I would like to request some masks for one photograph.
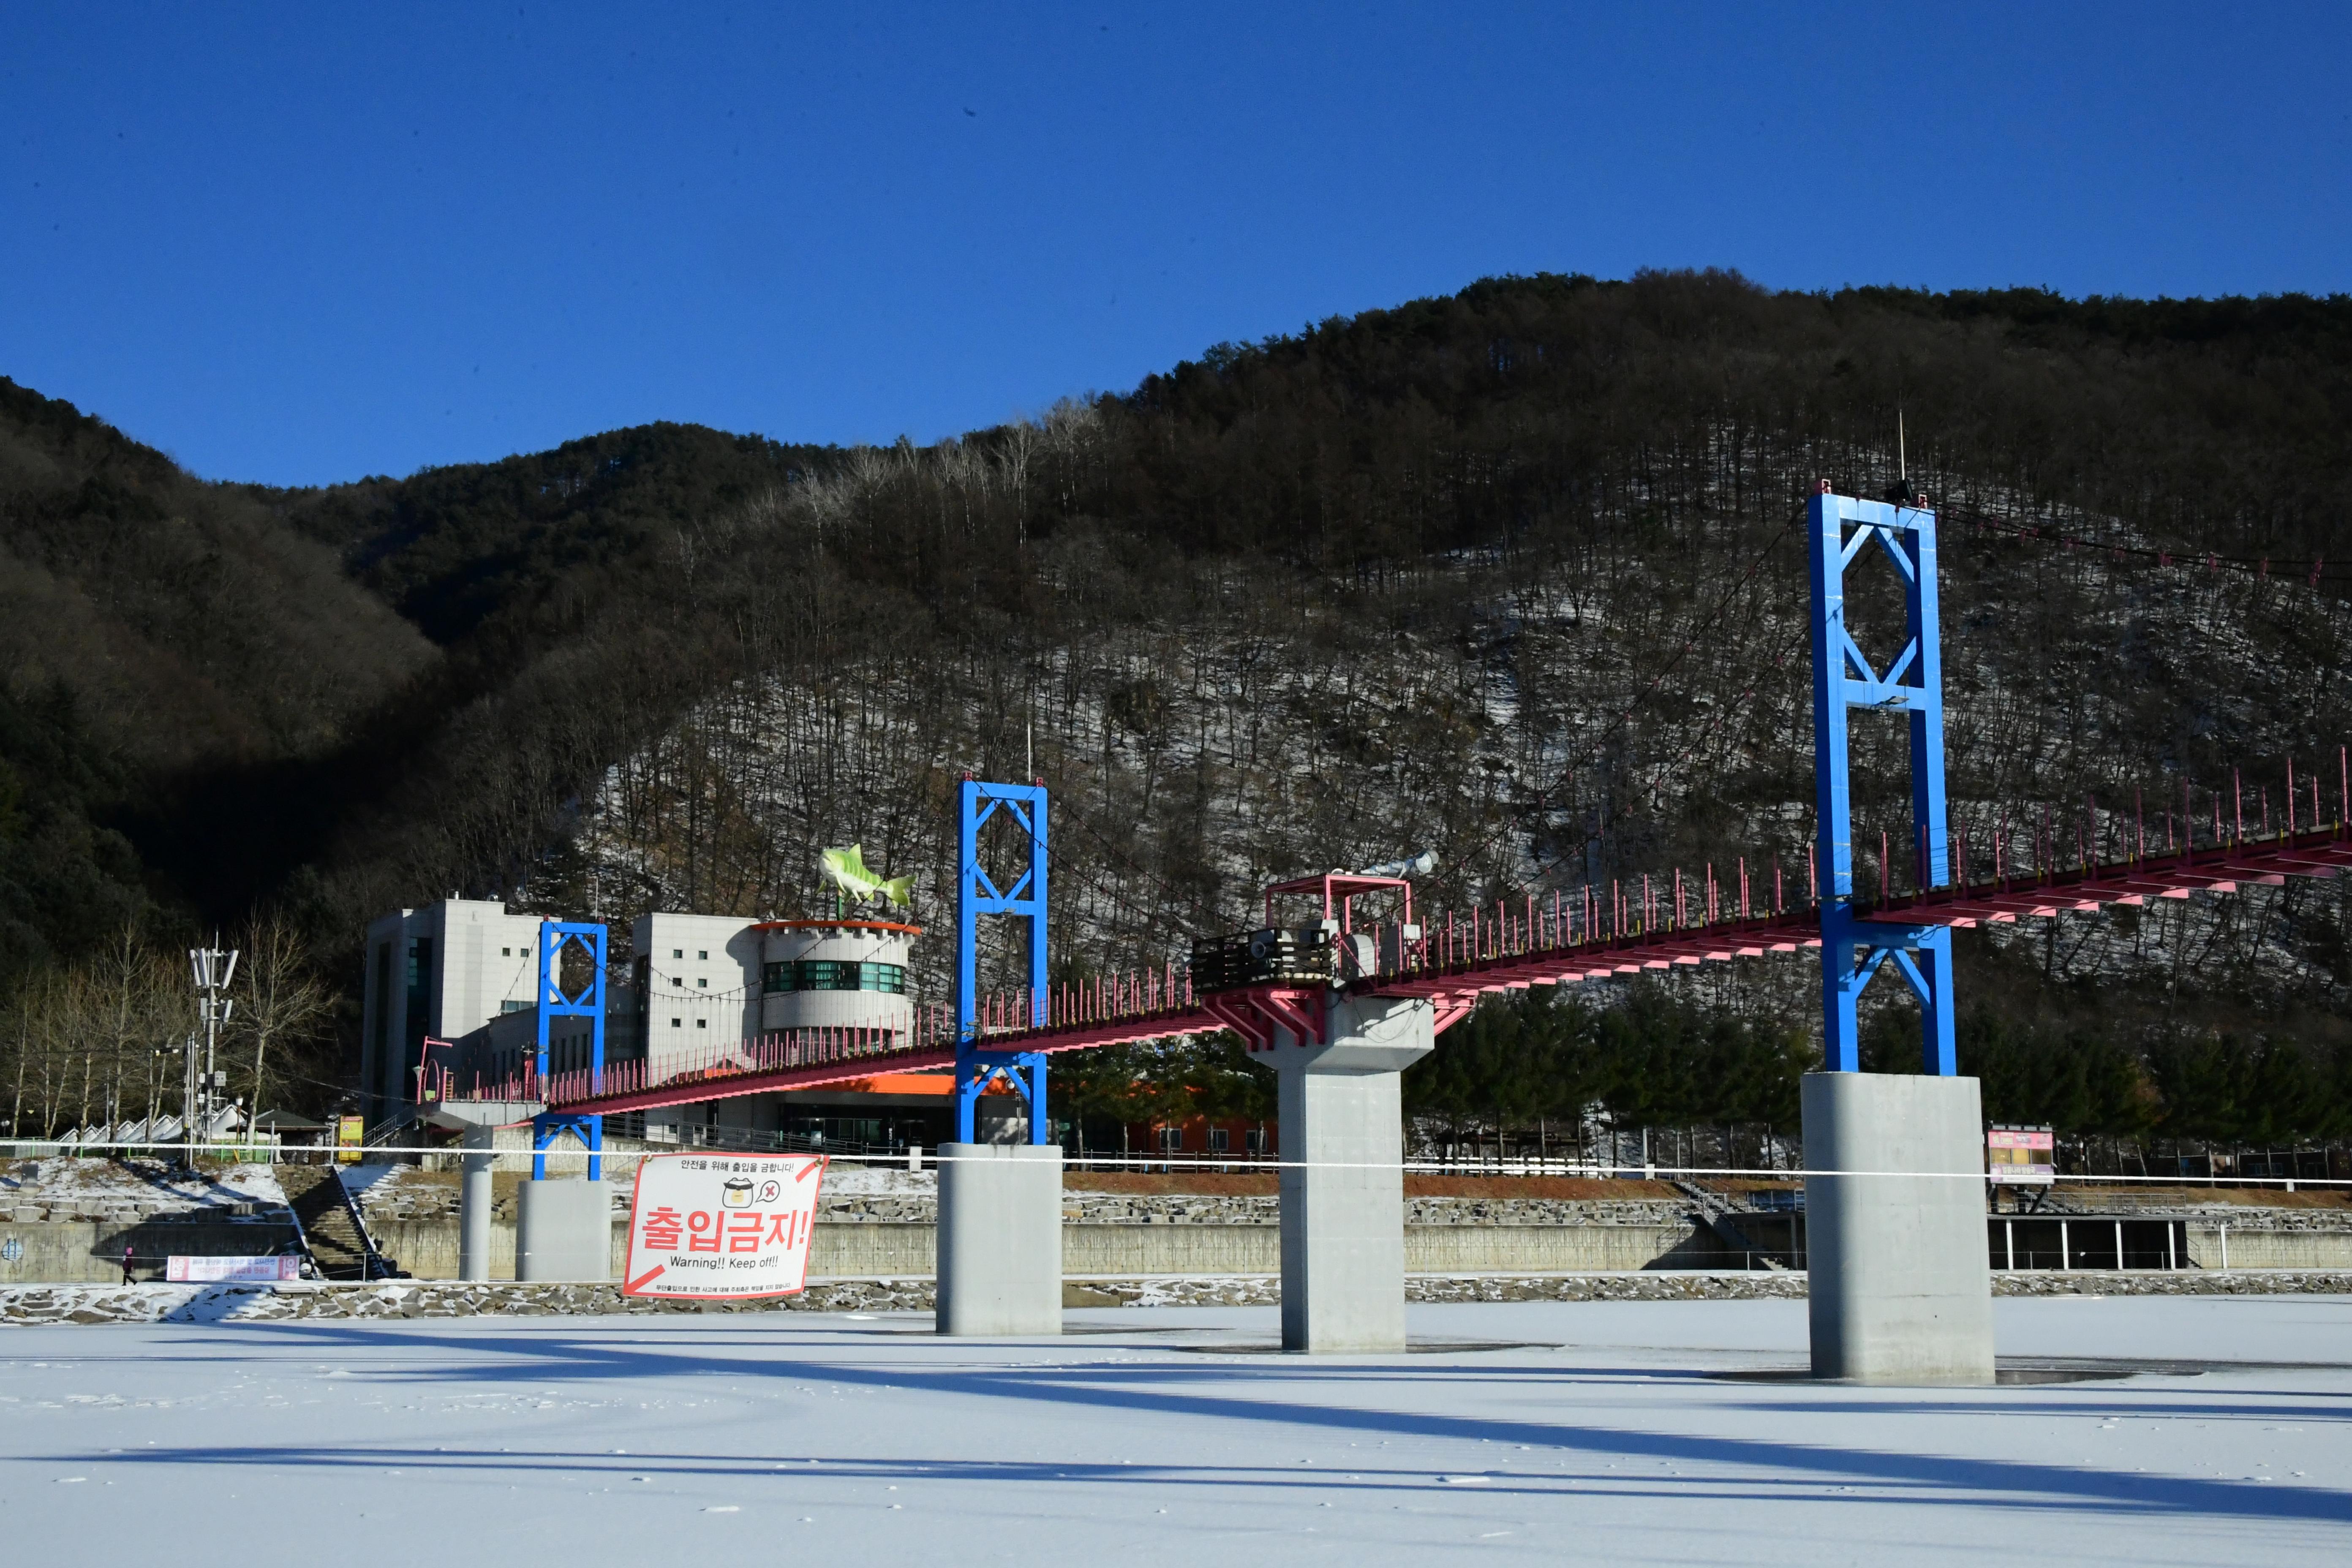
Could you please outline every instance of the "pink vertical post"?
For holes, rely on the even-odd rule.
[[[2286,830],[2289,835],[2294,834],[2296,825],[2295,816],[2294,779],[2292,760],[2290,755],[2286,760],[2286,790],[2285,794],[2286,812]]]

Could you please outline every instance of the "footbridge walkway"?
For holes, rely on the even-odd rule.
[[[1442,916],[1409,940],[1401,922],[1374,925],[1364,933],[1371,964],[1343,981],[1344,992],[1433,1000],[1441,1032],[1486,994],[1821,947],[1820,901],[1754,912],[1739,879],[1722,883],[1705,874],[1653,879],[1644,883]],[[1857,921],[1905,928],[1967,928],[2170,899],[2337,874],[2352,867],[2352,832],[2341,818],[2318,828],[2238,836],[2110,862],[2002,876],[1853,905]],[[717,1044],[650,1075],[642,1060],[534,1079],[529,1074],[490,1090],[497,1099],[539,1101],[574,1114],[610,1114],[850,1081],[879,1072],[953,1068],[957,1034],[950,1009],[926,1008],[910,1033],[852,1028]],[[1249,1037],[1256,1022],[1219,997],[1196,995],[1188,972],[1172,964],[1052,990],[1040,1009],[1033,994],[1022,989],[992,995],[980,1013],[979,1036],[992,1050],[1055,1052],[1235,1029]],[[1385,879],[1332,878],[1335,900],[1386,884]]]

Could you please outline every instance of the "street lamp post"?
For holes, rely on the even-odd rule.
[[[195,1059],[196,1037],[189,1037],[184,1099],[187,1168],[194,1170],[199,1143],[211,1136],[215,1092],[221,1084],[215,1064],[219,1032],[233,1014],[234,1001],[222,995],[233,978],[239,952],[213,947],[189,950],[192,975],[198,994],[203,1038],[202,1068],[198,1069]]]

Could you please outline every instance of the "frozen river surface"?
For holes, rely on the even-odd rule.
[[[1863,1389],[1717,1375],[1799,1367],[1806,1334],[1801,1301],[1423,1306],[1411,1310],[1418,1354],[1314,1360],[1269,1354],[1270,1309],[1076,1310],[1063,1341],[940,1341],[924,1315],[427,1320],[0,1329],[0,1539],[12,1563],[142,1558],[220,1564],[317,1554],[452,1563],[767,1562],[1418,1563],[1437,1559],[1804,1563],[1977,1562],[2001,1549],[2026,1562],[2201,1563],[2352,1560],[2352,1299],[2280,1297],[2005,1300],[1996,1305],[2004,1359],[2134,1376],[1962,1391]]]

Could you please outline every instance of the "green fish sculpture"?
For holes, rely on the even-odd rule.
[[[882,900],[901,908],[909,907],[913,876],[886,879],[868,869],[863,860],[861,845],[840,847],[821,850],[822,869],[845,894],[856,898]]]

